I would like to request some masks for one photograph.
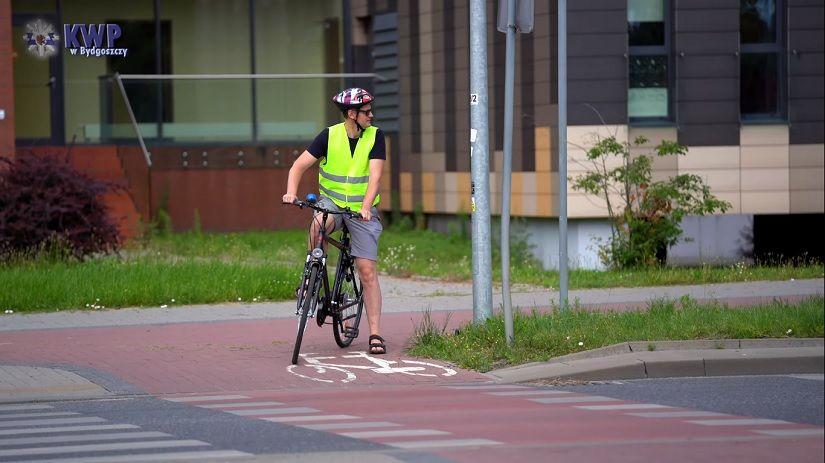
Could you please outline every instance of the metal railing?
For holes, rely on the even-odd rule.
[[[302,79],[374,79],[385,82],[387,78],[379,74],[373,73],[297,73],[295,74],[117,74],[113,76],[125,105],[130,121],[145,159],[148,167],[152,166],[151,154],[148,150],[145,139],[137,119],[131,102],[124,85],[124,81],[164,81],[187,80],[251,80],[253,84],[259,80]],[[252,139],[257,141],[257,133],[258,127],[254,107],[254,96],[253,103]],[[163,121],[157,124],[162,125]]]

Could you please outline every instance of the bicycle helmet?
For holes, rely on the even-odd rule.
[[[356,87],[347,89],[335,95],[332,100],[338,107],[346,117],[348,110],[353,109],[358,110],[363,106],[372,102],[374,98],[369,92],[361,88]],[[356,121],[355,124],[361,133],[366,129]]]
[[[357,87],[347,89],[335,95],[332,100],[344,114],[350,109],[357,109],[373,101],[374,97],[366,90]]]

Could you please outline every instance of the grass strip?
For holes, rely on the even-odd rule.
[[[17,312],[28,312],[94,308],[104,306],[108,308],[221,302],[262,300],[284,300],[292,298],[306,256],[306,232],[302,230],[215,234],[209,233],[184,233],[155,237],[148,241],[133,242],[118,256],[110,256],[72,263],[40,261],[28,261],[0,264],[0,310],[11,309]],[[602,271],[571,269],[569,283],[570,289],[653,286],[821,278],[825,273],[820,263],[806,265],[754,266],[739,264],[731,266],[706,266],[691,268],[654,268]],[[397,276],[419,276],[450,281],[469,281],[472,277],[470,240],[458,235],[445,235],[429,231],[401,231],[389,229],[382,233],[378,268],[382,273]],[[542,269],[536,261],[526,256],[522,245],[513,256],[511,281],[516,284],[527,284],[547,288],[558,288],[558,272]],[[337,251],[332,247],[328,261],[334,264],[337,260]],[[494,278],[500,281],[500,265],[494,261]]]
[[[484,372],[499,368],[549,359],[576,352],[598,348],[622,342],[643,341],[720,339],[747,339],[793,337],[822,337],[825,329],[825,300],[821,297],[813,297],[803,301],[788,303],[781,301],[744,308],[731,308],[719,303],[708,304],[685,298],[678,301],[662,300],[650,302],[648,310],[624,312],[590,312],[580,308],[563,311],[520,313],[514,315],[514,342],[512,346],[506,346],[502,316],[491,317],[483,323],[467,323],[455,333],[448,333],[444,326],[437,326],[428,314],[417,328],[411,342],[409,354],[448,361],[465,368]]]
[[[113,257],[80,263],[59,263],[22,265],[0,270],[4,284],[8,283],[9,290],[0,291],[0,308],[12,307],[21,312],[54,311],[64,309],[101,309],[108,308],[213,303],[231,301],[253,302],[293,298],[297,279],[302,266],[284,267],[213,261],[166,261],[144,258],[122,261]]]

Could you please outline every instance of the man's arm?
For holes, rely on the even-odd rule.
[[[384,161],[383,159],[369,159],[369,179],[368,186],[361,209],[360,213],[363,219],[367,221],[371,220],[371,207],[373,202],[378,194]]]
[[[282,200],[283,203],[293,203],[297,198],[297,190],[301,179],[306,170],[314,164],[318,159],[309,152],[306,149],[293,164],[289,171],[287,185],[287,192],[283,195]]]

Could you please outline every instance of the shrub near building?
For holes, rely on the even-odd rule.
[[[687,147],[676,142],[665,140],[654,148],[655,154],[634,156],[631,149],[643,147],[649,141],[644,137],[637,137],[632,143],[619,141],[614,135],[604,138],[594,135],[594,144],[587,149],[587,160],[591,169],[588,173],[571,178],[573,189],[599,197],[605,202],[611,229],[610,241],[600,247],[600,256],[604,264],[612,268],[629,268],[665,264],[665,249],[676,244],[682,237],[681,221],[688,215],[699,216],[727,211],[732,205],[715,197],[700,176],[692,174],[681,174],[657,181],[653,179],[653,157],[684,156],[688,151]]]
[[[118,250],[122,242],[117,226],[107,212],[102,196],[117,186],[110,183],[94,179],[72,167],[66,158],[55,155],[39,155],[23,152],[13,159],[0,158],[0,261],[7,262],[14,259],[28,259],[44,257],[72,258],[80,260],[97,253],[108,253]]]

